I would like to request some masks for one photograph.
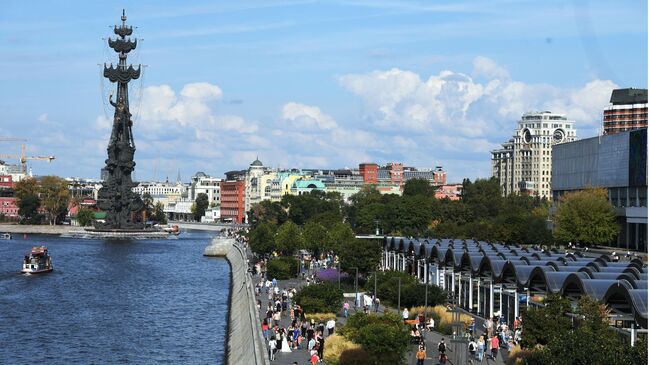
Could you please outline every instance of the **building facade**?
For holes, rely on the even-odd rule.
[[[359,174],[361,175],[364,184],[378,184],[378,165],[374,163],[360,163],[359,166]]]
[[[245,198],[246,180],[247,170],[242,171],[231,171],[226,173],[226,179],[221,181],[220,186],[221,199],[220,212],[220,220],[240,224],[246,221],[245,212]]]
[[[610,105],[604,108],[603,123],[604,134],[609,135],[631,130],[647,127],[648,123],[648,104],[647,89],[640,89],[628,88],[626,89],[619,89],[613,90],[610,100]]]
[[[553,147],[553,178],[552,185],[554,202],[558,200],[564,193],[583,189],[587,187],[602,187],[607,189],[610,202],[615,208],[618,222],[621,228],[615,246],[642,251],[647,251],[647,219],[648,215],[647,182],[647,128],[590,138]]]
[[[513,138],[502,144],[502,148],[492,151],[492,169],[493,175],[498,181],[504,196],[514,193],[522,193],[545,198],[551,198],[552,147],[558,144],[575,141],[577,137],[573,122],[564,115],[543,111],[545,112],[530,112],[523,115],[513,134]]]

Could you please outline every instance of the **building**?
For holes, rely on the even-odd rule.
[[[436,189],[435,194],[435,199],[447,199],[456,201],[461,199],[462,194],[463,186],[462,184],[450,184],[448,185],[443,185]]]
[[[250,164],[246,175],[245,206],[245,210],[246,212],[250,211],[252,205],[260,202],[263,200],[273,200],[272,188],[273,188],[276,177],[276,171],[267,170],[259,159],[257,159]],[[280,198],[279,194],[276,194],[278,202]],[[279,187],[278,183],[275,187]]]
[[[604,108],[603,126],[604,130],[604,134],[610,135],[625,131],[647,127],[648,123],[648,102],[647,89],[640,89],[629,88],[625,89],[617,89],[612,91],[610,101],[610,105]]]
[[[647,127],[643,129],[590,138],[553,147],[553,178],[552,182],[553,198],[556,202],[564,193],[591,187],[602,187],[608,190],[609,199],[616,210],[617,220],[621,228],[616,244],[617,247],[646,251],[648,230],[647,223],[648,210],[647,199]]]
[[[220,195],[221,183],[221,179],[211,177],[203,172],[197,172],[191,179],[191,184],[188,190],[188,199],[195,201],[198,194],[203,193],[207,195],[210,206],[216,206],[220,205],[221,193]]]
[[[552,147],[558,144],[575,141],[577,138],[574,121],[568,120],[566,116],[546,111],[542,112],[530,112],[523,115],[514,132],[513,138],[502,144],[502,148],[491,151],[492,155],[492,167],[493,175],[498,181],[504,196],[514,193],[522,193],[545,198],[551,198]]]
[[[3,217],[14,218],[14,219],[19,217],[18,210],[19,209],[16,204],[16,197],[6,197],[2,196],[0,199],[0,213]]]
[[[313,190],[318,190],[325,191],[326,187],[324,183],[320,179],[307,178],[305,179],[301,178],[295,180],[291,188],[291,195],[298,195],[309,194]]]
[[[26,177],[25,173],[20,165],[12,164],[8,164],[4,161],[0,159],[0,176],[11,176],[13,182],[15,183],[20,181]]]
[[[165,206],[169,205],[171,202],[175,202],[187,197],[188,193],[188,186],[179,181],[173,183],[167,181],[163,182],[141,182],[135,187],[132,190],[142,196],[147,193],[151,196],[154,204],[159,202]]]
[[[363,179],[364,184],[378,184],[378,165],[374,163],[360,163],[359,166],[359,172]]]
[[[220,186],[221,197],[220,218],[223,221],[231,222],[239,224],[243,223],[246,219],[245,214],[245,190],[247,170],[241,171],[231,171],[226,173],[226,179],[221,181]]]
[[[446,184],[447,183],[446,178],[446,173],[442,168],[442,166],[436,166],[436,168],[433,172],[433,184],[431,185],[438,186],[442,186]]]

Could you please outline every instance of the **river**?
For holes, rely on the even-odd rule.
[[[33,235],[26,237],[19,235],[12,240],[0,241],[0,364],[160,364],[220,364],[224,362],[230,277],[229,264],[223,259],[202,257],[202,253],[215,233],[191,231],[180,234],[177,239],[159,240],[109,241],[65,238]],[[54,272],[38,275],[19,274],[23,257],[33,246],[43,244],[48,247],[54,266]]]

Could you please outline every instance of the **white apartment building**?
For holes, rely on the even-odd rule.
[[[211,206],[215,205],[220,206],[221,201],[220,186],[222,179],[211,177],[202,172],[198,172],[191,178],[192,182],[188,191],[188,199],[193,202],[194,202],[199,193],[205,193],[208,197]]]
[[[491,151],[492,155],[492,167],[493,175],[499,182],[503,196],[513,193],[524,193],[549,199],[552,197],[551,190],[551,167],[552,160],[551,156],[552,146],[556,144],[575,141],[577,137],[573,122],[564,115],[543,111],[545,112],[528,112],[523,115],[514,132],[513,138],[502,144],[502,148]]]

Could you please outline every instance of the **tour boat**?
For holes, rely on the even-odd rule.
[[[0,235],[0,240],[11,240],[12,238],[11,234],[9,233],[3,233],[1,234]]]
[[[180,230],[178,225],[173,225],[171,226],[170,226],[163,228],[163,231],[174,235],[178,235],[180,234]]]
[[[30,253],[24,257],[23,264],[22,273],[31,274],[44,273],[52,271],[53,269],[52,261],[47,248],[44,246],[36,246],[32,248]]]

